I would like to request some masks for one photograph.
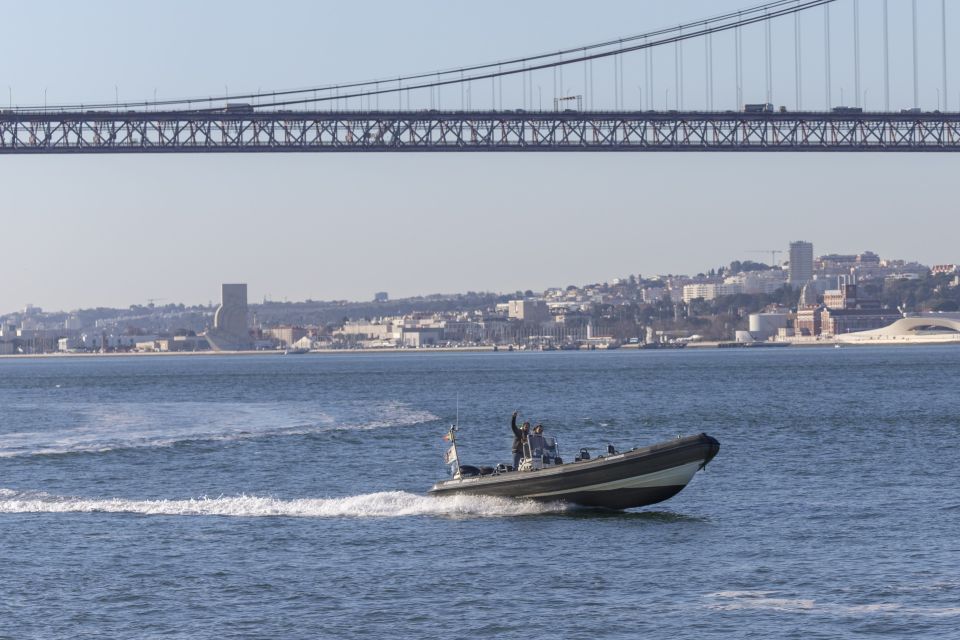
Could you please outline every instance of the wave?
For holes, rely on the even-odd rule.
[[[367,406],[342,408],[331,413],[312,403],[172,403],[120,404],[73,404],[63,408],[75,425],[51,431],[29,431],[4,434],[0,446],[0,458],[106,452],[134,448],[169,447],[188,442],[231,441],[280,436],[306,435],[337,431],[359,431],[410,426],[438,420],[437,415],[396,402],[376,403]]]
[[[373,493],[339,498],[316,498],[282,499],[270,497],[246,496],[184,499],[180,500],[134,500],[119,498],[100,499],[56,496],[40,492],[21,492],[0,488],[0,513],[107,513],[169,516],[284,517],[324,518],[386,518],[420,516],[489,518],[494,517],[512,517],[565,512],[571,508],[561,503],[539,503],[534,501],[480,496],[433,497],[398,491]]]
[[[845,605],[822,602],[807,598],[784,597],[778,591],[723,591],[707,594],[712,601],[708,604],[709,608],[722,611],[751,610],[761,610],[803,613],[825,613],[837,615],[861,615],[878,614],[909,615],[938,618],[960,616],[960,607],[926,607],[906,605],[894,602],[882,602],[860,605]]]

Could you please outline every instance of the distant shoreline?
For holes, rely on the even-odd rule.
[[[324,349],[312,350],[305,354],[285,354],[283,350],[261,350],[215,351],[211,350],[197,351],[160,351],[138,352],[110,352],[106,353],[86,352],[55,352],[39,354],[8,354],[0,355],[0,359],[65,358],[120,357],[155,357],[168,356],[181,357],[194,356],[199,357],[222,356],[291,356],[318,354],[324,355],[347,354],[393,353],[462,352],[494,352],[494,347],[438,347],[425,349],[380,348],[372,349]],[[503,348],[498,351],[508,351]],[[515,348],[513,352],[520,352]]]
[[[265,356],[342,355],[398,354],[463,353],[550,353],[531,349],[524,350],[501,347],[482,346],[476,347],[387,348],[359,349],[317,349],[304,354],[286,354],[281,350],[208,351],[140,352],[80,353],[9,354],[0,355],[0,360],[37,359],[143,357],[201,357],[224,356]],[[852,343],[843,343],[832,341],[820,341],[816,342],[790,343],[791,348],[852,348],[889,346],[900,347],[960,345],[960,341],[948,342]],[[699,342],[687,344],[687,348],[698,350],[705,349],[719,349],[719,345],[730,342]],[[576,350],[572,353],[617,351],[622,349],[633,350],[640,350],[638,345],[623,345],[617,349]],[[780,349],[785,347],[775,346],[735,347],[729,350],[737,351],[775,348]],[[650,352],[679,351],[683,349],[657,349]]]

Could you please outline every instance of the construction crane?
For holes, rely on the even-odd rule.
[[[777,255],[785,252],[782,250],[776,250],[766,249],[764,250],[748,250],[749,253],[769,253],[771,256],[771,261],[770,266],[777,266]]]

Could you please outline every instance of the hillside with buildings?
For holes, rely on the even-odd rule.
[[[694,341],[783,342],[813,342],[888,326],[908,314],[957,312],[960,307],[960,272],[955,264],[928,266],[909,261],[883,258],[872,252],[815,256],[811,242],[792,242],[784,265],[738,260],[696,275],[624,276],[605,282],[502,294],[472,292],[391,300],[386,292],[378,292],[371,301],[321,301],[248,303],[246,284],[223,284],[222,304],[189,307],[182,304],[132,306],[126,309],[84,309],[67,312],[47,312],[32,306],[0,316],[0,355],[60,352],[186,351],[225,350],[475,347],[509,347],[542,349],[615,348],[622,345],[653,346],[684,346]]]

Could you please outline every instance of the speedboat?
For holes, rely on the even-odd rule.
[[[427,494],[435,496],[476,495],[532,499],[540,501],[563,501],[582,506],[622,510],[654,504],[668,499],[680,492],[718,453],[720,446],[716,439],[706,434],[684,437],[622,452],[609,444],[605,455],[592,457],[588,449],[582,449],[572,462],[563,462],[555,438],[531,433],[524,445],[523,457],[517,469],[503,463],[494,467],[480,467],[460,464],[456,441],[457,426],[453,426],[445,438],[452,442],[444,459],[451,467],[453,478],[435,483]]]

